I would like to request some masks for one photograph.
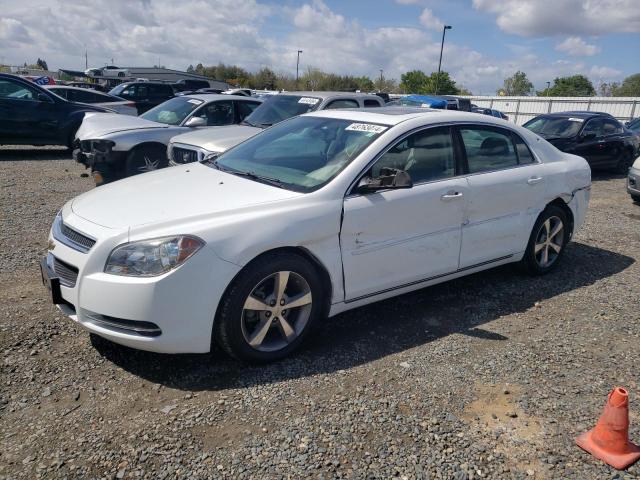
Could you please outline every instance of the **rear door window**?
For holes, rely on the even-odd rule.
[[[518,165],[518,158],[510,132],[504,130],[479,126],[463,126],[459,129],[463,144],[467,158],[469,173],[479,173],[510,168]]]
[[[587,121],[581,133],[584,137],[584,135],[594,134],[596,138],[604,136],[604,124],[602,119],[598,118],[594,118]]]
[[[243,120],[255,110],[261,104],[258,102],[236,101],[236,105],[239,119],[239,122]]]
[[[353,99],[340,99],[330,102],[324,109],[332,109],[353,108],[359,108],[359,105],[357,101]]]
[[[364,102],[364,106],[367,107],[379,107],[381,106],[379,102],[377,100],[371,99],[365,99]]]

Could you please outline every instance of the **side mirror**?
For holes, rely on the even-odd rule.
[[[205,119],[201,117],[194,116],[187,120],[185,124],[185,126],[193,128],[198,127],[207,126],[207,123]]]
[[[594,133],[589,133],[581,135],[580,139],[581,141],[585,141],[592,140],[596,138],[596,134]]]
[[[413,188],[413,183],[411,177],[407,172],[397,169],[384,167],[380,169],[379,177],[375,178],[367,177],[363,177],[358,184],[357,190],[362,193],[371,192],[387,189],[398,189]]]

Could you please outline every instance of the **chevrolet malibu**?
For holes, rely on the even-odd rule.
[[[532,132],[496,118],[469,113],[422,109],[382,108],[369,110],[321,111],[290,119],[268,129],[215,158],[134,177],[85,193],[66,203],[54,220],[49,239],[49,252],[41,264],[43,280],[58,308],[89,331],[126,346],[157,352],[208,352],[215,341],[233,357],[254,362],[272,361],[292,353],[324,318],[376,301],[511,262],[518,262],[532,274],[545,274],[557,267],[574,232],[582,225],[589,203],[591,174],[585,159],[561,152]]]

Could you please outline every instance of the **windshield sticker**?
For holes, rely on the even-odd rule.
[[[203,101],[195,99],[189,99],[188,102],[197,105],[199,105],[203,103]]]
[[[344,129],[347,131],[358,131],[367,133],[376,134],[384,132],[388,127],[378,125],[361,123],[353,123]]]
[[[583,120],[585,119],[579,118],[570,117],[568,120],[570,121],[579,122],[581,123],[585,121]]]
[[[298,103],[303,104],[315,105],[316,104],[319,102],[319,99],[310,97],[303,97],[299,99]]]

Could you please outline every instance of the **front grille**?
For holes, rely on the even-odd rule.
[[[62,223],[61,224],[61,233],[70,240],[74,243],[86,248],[87,251],[92,248],[96,242],[95,240],[88,237]]]
[[[198,161],[198,151],[179,147],[173,147],[171,156],[174,163],[179,164],[192,163]]]
[[[59,277],[61,285],[71,288],[75,286],[78,274],[78,269],[60,260],[54,256],[53,261],[53,269],[57,277]]]

